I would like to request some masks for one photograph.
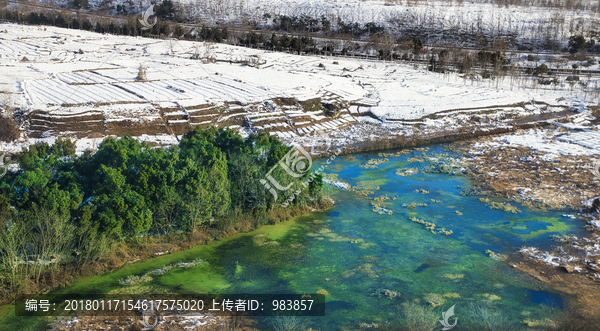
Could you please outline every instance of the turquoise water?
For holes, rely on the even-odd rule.
[[[485,251],[509,255],[522,245],[550,248],[549,234],[581,233],[580,221],[562,217],[558,212],[534,212],[517,205],[522,212],[515,214],[491,209],[477,197],[460,195],[461,191],[472,186],[471,180],[465,177],[442,174],[419,173],[404,177],[396,174],[397,169],[423,167],[424,163],[409,162],[411,154],[394,157],[372,169],[361,168],[371,159],[382,159],[376,154],[362,154],[338,158],[325,168],[327,173],[337,175],[337,179],[359,188],[357,192],[327,186],[327,191],[338,204],[328,210],[231,238],[221,242],[164,257],[155,258],[141,264],[124,268],[112,274],[82,279],[69,290],[73,292],[98,291],[109,293],[191,292],[208,293],[323,293],[327,295],[326,316],[306,318],[307,327],[323,330],[359,329],[360,323],[384,324],[397,318],[400,304],[407,301],[436,306],[441,320],[441,313],[455,304],[455,314],[463,324],[461,313],[472,303],[488,306],[520,323],[551,318],[563,307],[562,297],[503,262],[491,259]],[[174,269],[161,276],[153,276],[153,281],[130,287],[119,285],[118,280],[128,275],[139,275],[161,265],[199,257],[208,260],[209,264],[186,269]],[[454,232],[449,235],[432,233],[425,225],[410,221],[411,217],[436,224],[436,228]],[[386,195],[391,199],[379,203],[386,211],[391,209],[392,215],[373,212],[373,198]],[[395,298],[373,295],[377,289],[386,289],[400,294]],[[441,146],[435,146],[428,153],[443,151]],[[409,209],[404,205],[426,204]],[[268,323],[265,318],[258,323]]]

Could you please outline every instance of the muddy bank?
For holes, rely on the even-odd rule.
[[[596,330],[600,329],[600,307],[597,300],[600,296],[600,282],[593,280],[578,273],[570,273],[563,269],[554,267],[541,262],[528,259],[518,254],[513,254],[508,262],[518,270],[548,285],[558,291],[567,295],[569,299],[566,303],[566,315],[570,315],[573,321],[577,321],[580,327],[571,330]],[[566,327],[562,330],[570,329]]]

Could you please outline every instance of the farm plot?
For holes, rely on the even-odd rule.
[[[209,78],[211,79],[187,80],[167,80],[144,82],[121,83],[117,85],[149,101],[155,102],[190,99],[195,100],[199,104],[208,103],[212,101],[235,101],[246,103],[260,101],[269,98],[278,96],[278,94],[270,91],[265,90],[249,84],[237,82],[232,79],[220,78]]]
[[[65,82],[65,83],[77,85],[78,84],[92,84],[109,83],[113,83],[117,82],[117,81],[109,77],[104,76],[96,72],[92,71],[85,71],[81,72],[62,73],[55,76],[59,79]]]
[[[0,42],[0,54],[7,55],[12,55],[21,53],[26,54],[31,54],[35,53],[35,47],[25,44],[25,43],[8,40],[4,40]]]
[[[58,79],[46,79],[46,80],[24,81],[23,85],[26,92],[26,98],[31,104],[76,105],[91,103],[112,103],[116,102],[125,103],[129,102],[132,103],[144,102],[145,100],[116,86],[109,84],[81,85],[70,85]]]
[[[208,88],[215,88],[214,84],[209,84],[210,81],[220,84],[219,89],[225,94],[234,98],[234,100],[248,103],[261,101],[267,99],[278,97],[286,97],[274,87],[268,90],[242,81],[238,79],[233,79],[218,77],[207,80],[193,81],[196,85]]]
[[[575,144],[589,148],[594,149],[600,152],[600,132],[596,131],[586,131],[582,132],[578,132],[566,135],[560,136],[556,138],[557,140],[570,143]]]

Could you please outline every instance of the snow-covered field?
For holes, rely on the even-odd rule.
[[[553,131],[545,130],[533,130],[533,129],[510,135],[505,135],[493,138],[493,142],[488,142],[480,144],[475,144],[472,148],[477,149],[485,146],[494,148],[527,147],[542,152],[548,153],[543,158],[547,160],[553,160],[559,155],[582,156],[600,155],[600,131],[594,130],[590,130],[575,132],[566,132],[558,130]]]
[[[379,121],[364,115],[370,115],[384,121],[419,121],[438,127],[452,125],[473,113],[492,110],[521,115],[531,115],[585,106],[584,102],[566,89],[511,89],[509,82],[498,82],[464,79],[457,76],[434,74],[423,69],[397,63],[316,56],[302,56],[224,45],[198,42],[105,35],[84,31],[57,28],[0,24],[0,91],[12,92],[12,103],[24,113],[26,138],[46,138],[63,135],[97,139],[106,135],[127,133],[134,135],[163,133],[176,136],[196,125],[265,130],[288,140],[308,134],[317,129],[330,132],[359,121]],[[301,104],[316,99],[336,110],[333,118],[322,109],[307,109]],[[457,116],[438,121],[420,120],[425,116],[443,112],[447,114],[455,111]],[[194,53],[215,58],[216,63],[192,59]],[[147,69],[146,80],[137,79],[140,64]],[[142,130],[144,126],[166,127],[163,131]],[[24,140],[23,145],[37,140]]]

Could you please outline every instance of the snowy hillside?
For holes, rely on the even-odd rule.
[[[268,27],[273,26],[275,18],[280,16],[297,17],[305,16],[317,20],[328,19],[332,29],[336,29],[338,20],[347,23],[357,23],[361,25],[371,22],[381,25],[392,31],[399,32],[398,38],[415,32],[425,36],[428,42],[461,42],[473,44],[472,38],[462,38],[467,35],[500,36],[511,39],[516,38],[521,45],[526,45],[531,41],[542,42],[549,37],[564,44],[571,35],[597,29],[600,23],[595,12],[598,7],[591,3],[582,10],[561,9],[550,7],[508,5],[502,6],[486,1],[450,1],[444,0],[422,1],[322,0],[299,0],[293,1],[271,0],[175,0],[174,3],[182,19],[188,22],[212,25],[225,23],[246,24]],[[102,0],[89,0],[91,10],[108,9],[113,13],[117,13],[117,7],[127,8],[128,13],[140,13],[148,8],[152,2],[147,0],[136,2],[117,0],[110,2]],[[69,1],[41,0],[53,6],[68,5]]]
[[[57,28],[0,24],[0,89],[11,94],[13,102],[22,113],[27,137],[39,139],[64,135],[82,138],[100,138],[107,135],[153,135],[159,133],[177,136],[196,126],[230,127],[245,130],[264,130],[288,139],[309,134],[316,129],[331,131],[359,121],[431,121],[423,117],[435,114],[472,114],[493,109],[498,118],[514,118],[514,114],[530,115],[563,110],[576,105],[583,105],[581,100],[570,98],[574,94],[567,89],[513,89],[508,81],[483,82],[452,75],[435,74],[416,67],[396,63],[315,56],[302,56],[244,48],[221,44],[103,35],[90,32]],[[435,126],[455,124],[461,116],[447,117],[444,121],[436,122]],[[138,79],[140,65],[146,69],[145,80]],[[200,60],[191,59],[199,52]]]

